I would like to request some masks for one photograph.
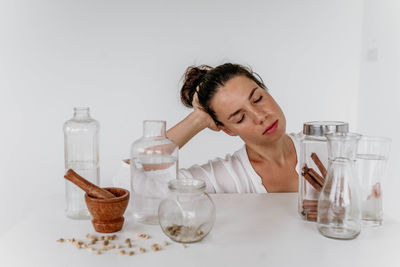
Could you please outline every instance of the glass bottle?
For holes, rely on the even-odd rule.
[[[88,107],[75,107],[73,118],[65,122],[63,127],[64,133],[65,168],[65,170],[72,169],[86,179],[97,185],[99,184],[99,132],[100,126],[98,122],[92,118],[90,116]],[[89,219],[90,215],[84,199],[84,191],[83,191],[75,185],[66,180],[65,192],[66,196],[66,213],[67,217],[75,219]]]
[[[215,221],[215,207],[213,202],[209,196],[205,191],[206,186],[204,181],[197,179],[181,179],[170,181],[168,185],[169,189],[169,195],[160,203],[158,212],[160,225],[165,234],[174,241],[182,243],[190,243],[199,241],[205,237],[210,232]]]
[[[300,154],[299,165],[301,169],[299,172],[299,183],[298,206],[299,215],[305,220],[312,221],[317,221],[317,212],[319,195],[326,177],[326,170],[328,166],[328,148],[327,139],[325,135],[331,133],[344,133],[348,132],[349,123],[338,121],[313,121],[303,123],[303,131],[300,142]]]
[[[178,164],[178,146],[166,137],[166,121],[147,120],[143,122],[143,136],[132,144],[131,149],[131,156],[130,160],[131,172],[131,191],[133,196],[132,203],[133,216],[136,221],[147,224],[158,224],[158,207],[160,202],[168,193],[168,182],[177,178]]]
[[[361,230],[361,204],[359,191],[360,187],[355,169],[355,161],[358,141],[362,135],[351,133],[344,134],[331,134],[327,135],[328,142],[329,162],[326,180],[321,192],[318,203],[318,221],[317,226],[320,233],[327,237],[339,239],[352,239],[357,237]]]

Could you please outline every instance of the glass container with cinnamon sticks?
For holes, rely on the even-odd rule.
[[[318,198],[325,181],[325,179],[328,161],[328,151],[327,140],[325,135],[331,133],[348,133],[348,123],[339,121],[312,121],[303,124],[303,134],[300,143],[299,176],[298,211],[302,219],[309,221],[317,221],[318,213]]]

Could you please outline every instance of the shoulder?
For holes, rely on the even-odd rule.
[[[294,145],[296,152],[297,159],[297,163],[295,168],[296,168],[297,173],[300,173],[300,167],[299,160],[301,155],[300,154],[300,144],[303,137],[302,133],[300,132],[298,133],[291,133],[287,134],[291,139]]]
[[[300,144],[302,137],[302,136],[301,132],[297,133],[289,133],[287,134],[291,139],[294,145],[297,152],[298,152],[300,148]]]

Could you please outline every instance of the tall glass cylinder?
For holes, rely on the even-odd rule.
[[[100,127],[99,123],[90,116],[89,108],[85,107],[75,107],[73,118],[64,123],[64,140],[65,162],[65,170],[72,169],[86,179],[97,185],[99,184],[99,131]],[[83,191],[75,185],[66,180],[65,192],[66,200],[66,213],[67,217],[75,219],[89,219],[90,215],[85,203]]]
[[[166,121],[156,121],[148,120],[143,122],[143,136],[132,144],[130,161],[131,169],[131,184],[133,215],[136,221],[147,224],[158,224],[158,208],[160,201],[168,195],[168,182],[177,178],[178,164],[178,146],[166,137]]]

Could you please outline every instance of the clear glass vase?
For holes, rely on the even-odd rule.
[[[65,122],[63,127],[64,133],[65,168],[65,170],[72,169],[80,175],[94,184],[99,185],[99,131],[100,127],[99,123],[90,116],[88,107],[75,107],[73,118]],[[77,187],[77,186],[66,180],[65,192],[66,198],[66,213],[67,217],[75,219],[89,219],[90,215],[84,199],[84,191]]]
[[[357,149],[357,145],[360,135],[351,133],[341,134],[327,134],[328,143],[329,163],[325,182],[320,194],[318,204],[318,209],[317,226],[320,233],[327,237],[338,239],[352,239],[357,237],[361,230],[361,206],[359,190],[360,188],[355,168],[355,158]]]
[[[131,172],[131,191],[133,196],[132,203],[133,216],[136,221],[147,224],[158,224],[158,207],[161,200],[167,196],[168,192],[168,182],[177,178],[178,164],[178,146],[166,137],[166,121],[155,121],[147,120],[143,122],[143,136],[132,144],[131,149],[131,156],[130,160]]]

